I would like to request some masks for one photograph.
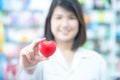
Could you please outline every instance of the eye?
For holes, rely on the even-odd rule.
[[[55,19],[61,19],[63,17],[57,16],[56,15]]]
[[[77,19],[76,16],[70,16],[69,19]]]

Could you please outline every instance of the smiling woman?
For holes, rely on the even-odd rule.
[[[72,42],[76,36],[79,30],[79,23],[77,18],[74,13],[73,13],[69,11],[68,11],[60,6],[57,6],[54,10],[53,14],[51,18],[51,31],[54,36],[56,40],[54,41],[67,42]]]
[[[78,47],[83,45],[86,40],[86,27],[83,17],[83,13],[81,7],[81,6],[77,0],[76,1],[72,0],[68,1],[69,0],[61,1],[62,0],[55,1],[53,0],[53,2],[50,8],[46,21],[45,28],[46,28],[45,31],[45,37],[49,40],[54,40],[54,37],[51,31],[52,31],[51,28],[52,24],[53,26],[53,27],[55,26],[55,22],[54,23],[53,25],[52,23],[53,19],[55,21],[58,22],[59,21],[54,19],[54,15],[56,14],[56,18],[58,13],[60,15],[61,13],[61,18],[64,19],[61,24],[64,25],[66,25],[66,23],[68,27],[70,24],[70,20],[72,25],[70,26],[76,27],[78,26],[78,31],[77,35],[76,35],[74,40],[72,50],[73,48],[73,50],[78,48]],[[70,18],[69,24],[68,24],[68,20],[65,20],[69,18]],[[56,11],[56,8],[60,9]],[[71,20],[72,18],[72,22]],[[74,22],[74,26],[73,25]],[[68,30],[67,32],[69,32]],[[62,15],[63,14],[65,15]],[[60,16],[59,17],[60,19]],[[59,23],[60,25],[60,22]]]
[[[81,6],[77,0],[53,0],[48,15],[46,19],[45,28],[45,38],[36,40],[32,42],[32,43],[21,50],[20,55],[20,68],[23,69],[19,72],[19,76],[20,80],[108,80],[107,77],[107,70],[106,63],[102,56],[96,52],[82,48],[82,45],[85,43],[86,39],[86,28],[85,23],[83,17],[83,13],[81,7]],[[52,40],[56,42],[56,50],[52,56],[45,58],[47,57],[39,55],[39,45],[40,43],[45,41],[45,39],[48,40]],[[24,76],[26,77],[21,77]]]

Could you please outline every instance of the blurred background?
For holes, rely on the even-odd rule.
[[[0,0],[0,80],[16,80],[16,73],[18,65],[19,55],[20,49],[27,45],[32,41],[37,38],[39,38],[43,36],[44,21],[48,12],[49,7],[52,0]],[[88,37],[87,41],[83,47],[85,48],[92,49],[98,52],[104,57],[107,62],[108,67],[109,79],[110,80],[120,80],[120,0],[78,0],[82,5],[82,6],[84,13],[84,18],[86,23],[87,29],[87,37]]]

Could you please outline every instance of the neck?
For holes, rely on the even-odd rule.
[[[69,67],[71,67],[74,54],[74,51],[71,50],[73,42],[72,41],[70,42],[60,42],[56,41],[57,45],[61,51],[64,57],[64,58],[66,61]]]
[[[60,42],[56,41],[57,45],[60,49],[60,50],[65,51],[71,51],[73,43],[74,42]]]

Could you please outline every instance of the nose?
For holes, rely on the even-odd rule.
[[[63,19],[61,22],[61,26],[64,27],[68,27],[68,20],[67,19]]]

